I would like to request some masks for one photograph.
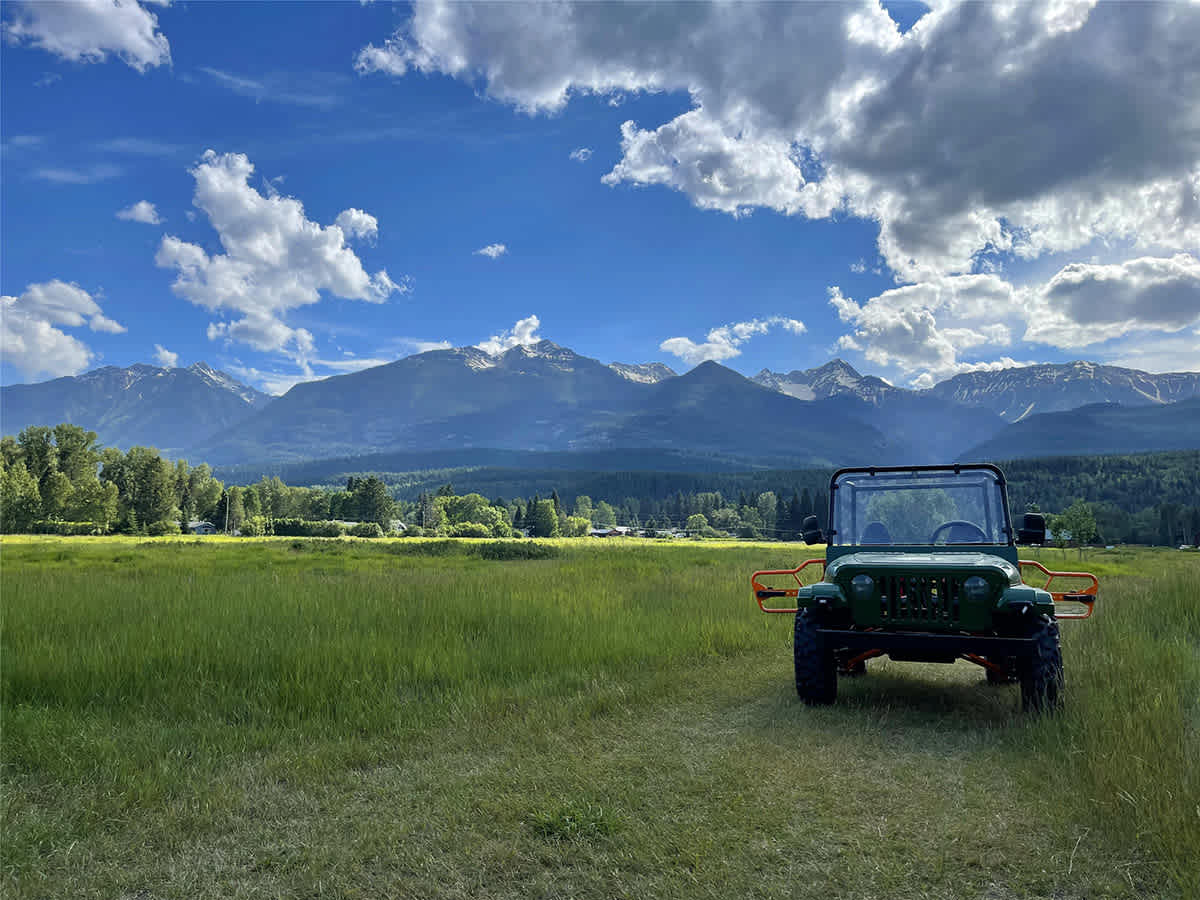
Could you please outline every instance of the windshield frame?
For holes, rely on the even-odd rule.
[[[851,547],[882,550],[895,550],[897,546],[934,547],[941,549],[976,549],[982,547],[1015,547],[1015,532],[1012,525],[1008,499],[1006,478],[998,466],[988,463],[964,463],[944,465],[847,467],[835,471],[830,481],[827,541],[830,547]],[[915,475],[941,473],[953,478],[965,472],[987,472],[993,476],[998,489],[1003,522],[1001,530],[1007,539],[1002,543],[989,542],[979,543],[930,544],[925,542],[911,544],[867,545],[840,541],[836,512],[838,505],[839,480],[847,475],[862,474],[873,476],[880,474],[910,474]]]

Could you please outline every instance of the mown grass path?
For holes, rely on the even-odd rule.
[[[1065,625],[1068,711],[1045,721],[1021,716],[1015,688],[988,688],[976,667],[873,663],[868,677],[843,682],[839,706],[814,711],[799,704],[790,683],[789,620],[759,615],[746,587],[749,570],[790,563],[797,548],[778,545],[619,546],[560,541],[533,559],[489,559],[491,543],[4,540],[2,553],[3,863],[6,896],[19,897],[1075,897],[1193,896],[1200,885],[1200,783],[1194,762],[1200,752],[1200,558],[1162,552],[1096,554],[1084,562],[1103,577],[1102,605],[1093,621]]]

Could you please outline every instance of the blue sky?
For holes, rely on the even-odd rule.
[[[1171,124],[1200,121],[1199,73],[1189,34],[1200,42],[1200,7],[1181,4],[1092,10],[1089,3],[1038,4],[1011,14],[1031,20],[1024,34],[989,8],[907,5],[765,6],[713,11],[699,5],[541,10],[528,5],[129,3],[119,15],[97,0],[61,6],[6,4],[1,79],[4,383],[41,380],[109,364],[207,361],[269,391],[442,344],[502,347],[543,337],[605,361],[664,361],[678,370],[711,358],[745,373],[812,367],[837,355],[900,384],[925,384],[971,368],[1088,358],[1162,371],[1200,368],[1200,130]],[[1161,32],[1173,83],[1157,83],[1136,58],[1104,66],[1102,49],[1137,29]],[[1095,90],[1111,98],[1099,111],[1085,99]],[[1139,98],[1125,111],[1114,93]]]

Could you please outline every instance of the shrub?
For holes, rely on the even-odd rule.
[[[492,536],[492,530],[487,526],[479,523],[469,522],[463,522],[452,526],[449,531],[449,536],[454,537],[479,538],[486,538]]]
[[[285,518],[283,519],[275,519],[272,524],[274,535],[279,536],[308,537],[340,537],[343,532],[343,527],[338,522],[325,520],[307,520],[296,518]]]
[[[559,549],[553,545],[527,541],[514,540],[510,541],[495,541],[478,545],[474,548],[480,557],[491,560],[524,560],[553,558],[559,556]]]
[[[176,534],[180,534],[181,530],[178,522],[164,519],[154,522],[147,526],[146,533],[152,536],[158,536]]]
[[[91,522],[71,522],[52,520],[40,520],[32,523],[30,533],[69,536],[92,535],[101,535],[105,533],[105,529],[101,525]]]
[[[360,522],[349,529],[347,533],[355,537],[372,538],[383,537],[383,532],[382,527],[376,522]]]
[[[421,537],[425,535],[425,531],[421,526],[413,525],[409,525],[402,533],[403,536],[408,537]]]
[[[240,530],[242,536],[251,537],[258,537],[267,536],[273,534],[272,524],[271,520],[263,516],[254,516],[246,519],[242,524]]]

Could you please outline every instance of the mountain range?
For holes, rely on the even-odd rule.
[[[201,362],[185,368],[165,368],[139,364],[126,368],[108,366],[77,376],[59,378],[37,384],[0,387],[0,431],[9,436],[31,425],[52,425],[68,422],[97,432],[103,443],[125,448],[135,445],[155,446],[170,454],[187,450],[221,428],[236,424],[270,403],[272,398]]]
[[[599,452],[629,459],[628,469],[657,458],[746,467],[910,463],[1071,453],[1132,452],[1200,447],[1200,373],[1157,374],[1084,362],[960,374],[923,391],[900,388],[838,360],[810,369],[779,373],[763,370],[751,380],[712,361],[679,375],[662,363],[607,365],[546,340],[493,355],[474,347],[430,351],[357,372],[299,384],[273,399],[202,363],[185,368],[107,367],[75,377],[0,388],[0,430],[12,435],[29,425],[69,421],[96,431],[106,445],[153,445],[171,454],[219,464],[272,463],[386,452],[420,457],[432,463],[467,452],[483,463],[491,452],[510,461],[514,454],[573,454],[594,460]]]

